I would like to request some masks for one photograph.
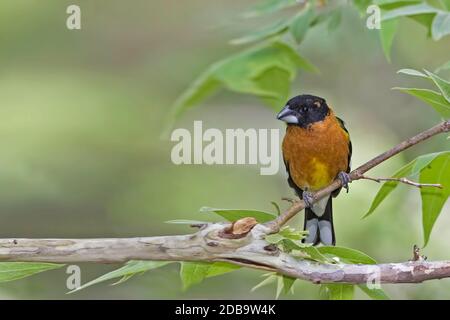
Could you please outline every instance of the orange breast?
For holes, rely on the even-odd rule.
[[[292,179],[297,186],[303,190],[309,190],[314,191],[324,187],[334,180],[340,171],[346,171],[348,166],[349,143],[349,138],[347,134],[341,127],[334,115],[331,114],[322,121],[316,123],[307,128],[291,125],[288,126],[282,145],[283,154],[285,161],[289,167],[289,172]]]

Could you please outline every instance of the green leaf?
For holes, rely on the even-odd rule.
[[[172,262],[168,261],[141,261],[133,260],[128,262],[120,268],[112,271],[101,276],[83,285],[78,288],[71,291],[68,293],[72,293],[86,288],[95,284],[110,280],[117,278],[122,278],[115,284],[121,283],[129,279],[134,275],[138,274],[167,265]]]
[[[268,243],[273,244],[277,244],[284,239],[284,237],[278,233],[274,234],[270,234],[265,236],[265,239]]]
[[[442,0],[440,1],[444,8],[445,9],[448,11],[450,11],[450,0]]]
[[[193,285],[201,283],[204,279],[224,274],[230,272],[234,271],[240,268],[239,266],[224,262],[207,263],[205,262],[181,262],[180,276],[183,284],[183,290],[187,289]]]
[[[433,40],[437,41],[441,39],[443,37],[449,34],[450,34],[450,13],[448,12],[439,12],[434,18],[432,24],[431,32]]]
[[[430,78],[436,85],[438,87],[442,94],[449,103],[450,103],[450,82],[449,82],[430,72],[426,70],[424,70],[426,73]]]
[[[222,209],[206,207],[201,207],[200,212],[206,213],[210,213],[212,212],[217,214],[229,221],[236,221],[240,219],[248,217],[252,217],[256,219],[260,223],[268,222],[276,218],[276,215],[266,212],[254,210],[236,209]]]
[[[280,99],[286,96],[286,90],[289,86],[290,81],[294,79],[299,68],[307,71],[316,72],[317,68],[303,58],[290,46],[282,42],[274,41],[247,50],[216,63],[209,67],[176,101],[171,116],[175,118],[188,109],[192,107],[222,87],[235,92],[254,95],[264,98]],[[273,85],[274,78],[270,87],[268,84],[272,76],[276,76],[277,86]]]
[[[279,233],[267,235],[265,236],[265,240],[269,243],[274,244],[281,248],[285,252],[290,253],[294,256],[298,256],[304,259],[307,259],[323,263],[333,263],[334,261],[328,258],[324,255],[315,247],[310,244],[305,244],[300,242],[299,240],[303,239],[308,232],[303,231],[299,231],[287,226],[286,226],[281,229]]]
[[[437,68],[435,69],[434,73],[438,73],[442,71],[449,70],[450,70],[450,61],[447,61],[447,62],[443,64]]]
[[[432,38],[431,37],[431,29],[432,23],[436,14],[437,13],[428,13],[424,14],[420,14],[407,17],[417,22],[426,28],[428,32],[428,37]]]
[[[313,246],[308,246],[300,248],[299,248],[297,252],[300,252],[307,255],[302,257],[308,259],[318,262],[323,263],[331,263],[335,262],[327,257],[321,253],[317,247]]]
[[[339,26],[342,20],[342,13],[340,9],[338,7],[337,9],[330,13],[330,19],[327,26],[328,32],[331,32],[336,30]]]
[[[405,6],[400,7],[383,13],[381,17],[382,17],[382,21],[384,21],[400,17],[407,16],[412,16],[421,14],[432,13],[436,13],[440,12],[440,10],[426,3],[419,3],[421,4],[417,4]]]
[[[391,56],[390,56],[393,40],[397,31],[398,27],[398,19],[391,19],[393,20],[384,21],[382,22],[380,32],[380,38],[383,50],[384,53],[386,58],[389,63],[391,62]]]
[[[289,292],[293,292],[293,286],[296,280],[296,278],[293,278],[288,276],[282,275],[283,285],[283,292],[284,294],[288,294]]]
[[[282,293],[286,295],[290,293],[290,292],[293,293],[293,285],[296,280],[295,278],[288,277],[288,276],[276,274],[277,278],[276,299],[278,299],[281,294]]]
[[[184,111],[194,106],[213,94],[220,88],[221,84],[218,80],[214,78],[212,74],[214,67],[211,67],[197,79],[194,82],[177,100],[174,105],[175,105],[172,117],[176,118],[178,116]]]
[[[265,236],[265,240],[269,243],[274,244],[278,246],[285,252],[290,253],[294,256],[298,256],[304,259],[307,259],[323,263],[333,263],[334,261],[328,258],[324,255],[315,247],[309,244],[305,244],[297,241],[303,239],[306,232],[304,231],[295,231],[295,229],[289,227],[285,227],[278,233]]]
[[[358,287],[371,298],[375,300],[390,300],[389,296],[381,289],[375,289],[377,288],[369,289],[366,284],[362,284],[358,285]]]
[[[277,280],[276,295],[275,299],[279,299],[279,297],[280,295],[283,290],[284,284],[282,276],[277,275]]]
[[[16,280],[23,278],[42,272],[59,268],[60,268],[65,264],[43,263],[21,262],[0,262],[0,282],[6,282]]]
[[[238,45],[245,44],[260,41],[272,37],[276,36],[283,33],[288,30],[289,26],[289,21],[282,20],[268,27],[250,34],[243,37],[231,40],[229,44]]]
[[[294,240],[302,240],[307,232],[308,231],[299,230],[295,230],[297,229],[288,226],[284,226],[279,232],[279,236],[280,234],[282,237]]]
[[[424,236],[424,246],[426,246],[429,240],[432,229],[440,213],[450,194],[450,151],[442,153],[431,161],[420,173],[420,183],[436,183],[441,184],[444,188],[421,188],[422,208],[422,217]]]
[[[434,159],[442,153],[433,153],[420,156],[398,170],[392,177],[397,178],[417,175],[420,171],[428,165]],[[373,201],[369,210],[363,217],[364,219],[375,211],[375,210],[384,199],[397,187],[399,182],[394,181],[390,181],[384,183],[376,195]]]
[[[206,278],[210,268],[210,263],[192,262],[181,262],[180,276],[183,284],[183,290],[188,289],[192,285],[200,283]]]
[[[333,300],[352,300],[354,296],[354,285],[348,284],[323,284],[322,287],[324,288],[327,295],[328,299]]]
[[[417,70],[411,69],[402,69],[396,72],[399,74],[404,74],[408,75],[417,76],[425,78],[427,78],[429,77],[425,74]]]
[[[269,69],[259,76],[254,79],[259,85],[263,90],[270,90],[278,92],[278,95],[275,97],[263,97],[261,98],[265,103],[273,108],[277,113],[279,110],[281,105],[283,105],[287,101],[290,89],[290,76],[288,72],[278,67],[274,67]]]
[[[445,119],[450,118],[450,103],[439,93],[432,90],[425,89],[411,88],[400,88],[392,88],[395,90],[399,90],[414,96],[418,98],[434,108],[437,113],[438,111],[439,115]]]
[[[307,7],[295,16],[290,26],[290,32],[293,37],[297,43],[301,43],[312,22],[315,15],[314,11],[311,7],[307,5]]]
[[[282,250],[289,253],[294,250],[299,250],[303,252],[305,251],[303,250],[307,248],[311,245],[301,243],[301,242],[286,238],[283,238],[278,244],[281,246]]]
[[[220,275],[237,270],[241,268],[241,266],[240,266],[225,262],[216,262],[212,263],[209,270],[207,274],[207,278],[208,278]]]
[[[283,275],[278,274],[274,272],[270,272],[262,275],[265,279],[252,288],[251,291],[252,292],[264,286],[266,286],[275,282],[276,282],[276,294],[275,298],[278,299],[281,294],[282,293],[287,294],[290,292],[294,293],[293,292],[293,284],[295,283],[296,279]]]
[[[266,277],[263,281],[262,281],[256,285],[251,289],[251,292],[253,292],[262,287],[270,284],[276,281],[277,281],[277,277],[276,273],[270,273],[262,275]]]
[[[353,3],[360,13],[360,14],[365,15],[366,13],[367,7],[371,4],[372,0],[353,0]]]
[[[421,2],[421,0],[372,0],[372,4],[380,6],[383,9],[390,10],[395,9],[399,7],[410,5],[413,3],[417,3],[416,4]]]
[[[314,17],[310,23],[310,28],[311,28],[318,25],[323,23],[327,21],[330,17],[327,13],[323,12],[321,13],[316,13]]]
[[[351,263],[356,264],[356,263],[363,264],[376,264],[376,261],[374,259],[362,252],[357,250],[344,247],[330,246],[325,246],[321,247],[317,247],[318,251],[322,254],[336,256],[343,260],[347,263]]]
[[[244,17],[248,18],[253,17],[261,16],[261,15],[273,13],[278,11],[295,5],[298,4],[298,0],[267,0],[257,5],[252,9],[244,14]]]

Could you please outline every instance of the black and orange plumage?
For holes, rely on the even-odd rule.
[[[321,242],[327,245],[335,245],[335,238],[332,211],[332,197],[338,196],[339,190],[335,191],[332,195],[311,205],[310,201],[311,193],[325,187],[338,177],[342,179],[345,186],[348,181],[347,175],[350,170],[350,163],[352,147],[349,135],[343,121],[334,115],[333,111],[322,98],[310,95],[299,95],[289,100],[284,108],[278,115],[278,119],[288,123],[282,146],[283,157],[287,172],[289,185],[295,190],[298,196],[304,200],[308,206],[305,210],[305,220],[304,227],[309,233],[305,241],[315,245]]]

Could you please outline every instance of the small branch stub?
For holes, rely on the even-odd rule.
[[[232,223],[231,226],[225,228],[221,231],[219,233],[220,236],[224,238],[231,239],[236,239],[244,237],[251,231],[254,226],[258,224],[257,220],[255,218],[251,217],[247,217],[238,220]]]
[[[420,248],[416,245],[414,245],[413,248],[413,257],[410,261],[416,262],[417,261],[423,261],[427,260],[427,257],[422,255],[420,255]]]
[[[70,263],[122,263],[132,260],[177,261],[198,261],[211,262],[224,261],[256,269],[267,270],[291,277],[318,283],[338,283],[361,284],[371,280],[375,267],[381,283],[415,283],[435,279],[450,278],[450,260],[428,262],[420,253],[419,248],[415,245],[413,261],[398,263],[387,263],[374,265],[354,264],[329,264],[296,258],[279,250],[263,239],[265,235],[279,231],[280,227],[305,207],[305,201],[299,200],[292,203],[291,207],[272,221],[259,225],[256,220],[250,217],[241,219],[231,224],[215,223],[195,225],[200,228],[195,234],[149,237],[88,239],[0,239],[0,261]],[[405,141],[365,163],[349,174],[350,181],[362,179],[365,172],[404,150],[437,134],[450,131],[450,121],[445,121]],[[335,180],[328,186],[314,193],[314,202],[321,199],[342,186],[341,180]]]

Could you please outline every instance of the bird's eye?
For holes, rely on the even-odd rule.
[[[306,106],[302,106],[301,109],[302,112],[306,112],[308,109],[308,107]]]

